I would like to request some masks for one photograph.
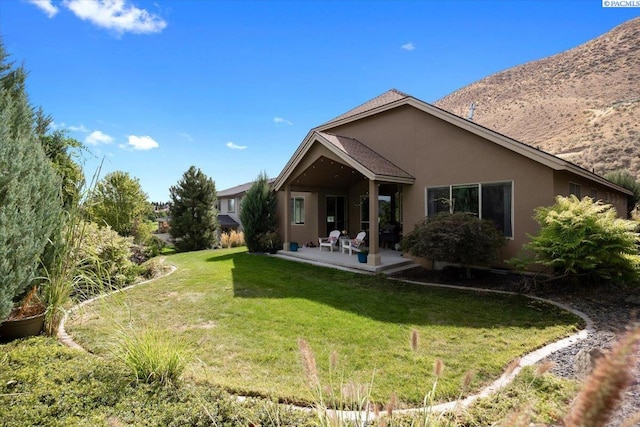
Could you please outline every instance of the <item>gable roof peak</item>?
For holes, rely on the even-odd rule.
[[[412,96],[393,88],[380,95],[332,119],[320,126],[322,127],[337,121],[348,118],[385,105],[407,98],[412,98]]]

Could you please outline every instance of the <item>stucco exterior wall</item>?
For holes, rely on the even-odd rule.
[[[535,207],[552,204],[556,194],[568,194],[568,186],[558,185],[553,170],[530,159],[482,138],[472,133],[416,109],[406,106],[332,129],[326,132],[352,137],[366,144],[416,178],[414,185],[405,185],[403,189],[403,221],[405,234],[411,231],[416,223],[426,216],[426,187],[495,182],[513,182],[513,238],[509,239],[501,255],[504,260],[514,256],[528,240],[527,235],[535,233],[539,227],[533,219]]]
[[[290,223],[290,230],[291,233],[289,242],[297,242],[302,245],[309,241],[314,241],[317,245],[317,239],[320,235],[318,233],[318,224],[319,220],[318,209],[318,194],[310,192],[299,192],[291,191],[291,198],[298,197],[303,197],[305,201],[305,219],[304,224],[298,224]],[[277,219],[279,233],[283,239],[284,235],[285,224],[282,212],[286,205],[285,191],[279,191],[277,194],[277,210],[278,214]]]

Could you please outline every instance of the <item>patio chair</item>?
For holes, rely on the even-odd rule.
[[[360,252],[362,247],[364,247],[364,241],[366,237],[366,232],[362,231],[357,234],[355,239],[348,240],[344,240],[342,243],[341,252],[344,253],[348,248],[350,256],[354,252]]]
[[[329,236],[325,238],[321,237],[318,238],[318,244],[320,252],[322,247],[326,247],[330,248],[331,252],[333,252],[333,248],[338,245],[339,238],[341,233],[339,230],[334,230],[330,232]]]

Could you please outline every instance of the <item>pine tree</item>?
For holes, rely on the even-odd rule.
[[[242,223],[246,244],[250,252],[265,250],[260,245],[260,237],[264,234],[275,230],[276,224],[276,206],[277,202],[276,195],[271,189],[265,172],[259,175],[245,195],[242,202],[240,217]]]
[[[174,240],[177,251],[190,251],[211,248],[216,244],[217,235],[216,230],[218,226],[216,205],[217,197],[215,183],[200,170],[192,165],[178,183],[170,188],[171,204],[170,233]]]
[[[36,135],[34,114],[24,90],[26,74],[23,68],[12,69],[12,64],[7,62],[7,56],[0,42],[0,320],[4,319],[10,314],[12,307],[32,283],[41,256],[49,238],[55,230],[61,226],[61,216],[62,203],[60,195],[61,184],[50,162],[46,157]]]

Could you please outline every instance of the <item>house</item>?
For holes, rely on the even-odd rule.
[[[347,230],[352,237],[360,230],[366,230],[369,248],[368,265],[380,265],[381,259],[379,246],[385,235],[391,228],[407,234],[424,217],[445,210],[473,212],[480,217],[493,220],[508,240],[500,259],[506,259],[516,255],[538,227],[533,217],[535,207],[552,205],[556,195],[589,196],[613,204],[619,213],[625,213],[628,191],[581,167],[393,89],[309,131],[272,186],[278,193],[279,229],[287,251],[289,242],[317,241],[318,236],[327,236],[332,229]]]
[[[231,230],[242,231],[242,226],[240,218],[240,212],[242,199],[246,193],[252,186],[254,182],[249,182],[217,192],[218,206],[217,204],[218,216],[218,221],[222,232],[228,232]],[[274,179],[269,179],[269,184],[273,183]]]

